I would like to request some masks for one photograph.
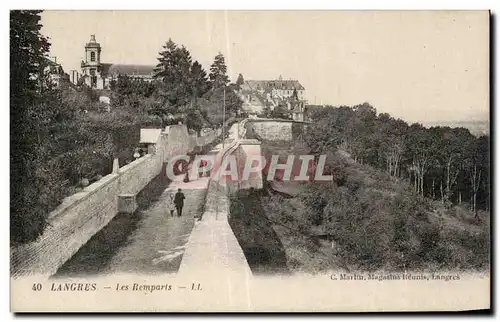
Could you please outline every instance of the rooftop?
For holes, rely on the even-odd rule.
[[[305,90],[304,86],[300,84],[298,80],[282,80],[247,80],[242,86],[242,90],[264,90],[264,91],[273,89],[284,90],[294,90],[292,89],[301,90]]]
[[[102,64],[103,74],[106,74],[110,76],[126,75],[131,76],[153,76],[156,65],[143,65],[129,64],[131,65],[125,64]]]

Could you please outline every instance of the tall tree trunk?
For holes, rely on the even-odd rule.
[[[476,183],[477,167],[475,164],[474,167],[471,179],[472,195],[472,210],[475,214],[476,208],[476,189],[475,185]]]
[[[444,198],[443,185],[442,180],[440,186],[441,198],[443,205],[444,203]]]
[[[473,200],[473,211],[475,215],[475,217],[477,217],[477,213],[476,202],[477,198],[476,197],[476,193],[474,193]]]
[[[432,198],[434,201],[435,197],[435,180],[433,177],[432,184]]]
[[[447,167],[447,171],[446,176],[447,174],[446,181],[446,191],[447,195],[449,194],[450,190],[450,175],[451,161],[451,157],[448,158]]]
[[[422,174],[420,179],[420,183],[421,187],[420,186],[421,195],[424,196],[424,175],[422,170]]]
[[[451,200],[453,185],[455,185],[458,175],[460,171],[458,170],[454,173],[453,174],[451,170],[452,161],[452,157],[451,155],[448,159],[447,163],[446,176],[446,188],[445,186],[446,198],[447,200]]]
[[[476,218],[478,217],[477,206],[477,194],[481,180],[481,169],[478,174],[477,170],[477,166],[475,165],[474,164],[473,179],[473,211],[475,215],[475,219]]]
[[[400,158],[396,158],[395,165],[395,167],[394,176],[399,177],[400,168],[399,164],[400,166]]]

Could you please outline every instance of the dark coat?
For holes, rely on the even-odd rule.
[[[175,205],[179,207],[181,207],[183,206],[185,197],[183,193],[182,192],[178,192],[175,194],[174,203]]]

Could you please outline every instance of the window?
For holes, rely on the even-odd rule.
[[[90,55],[91,61],[94,62],[95,60],[95,52],[91,52]]]

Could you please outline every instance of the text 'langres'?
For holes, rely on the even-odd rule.
[[[96,283],[52,283],[51,287],[51,291],[96,291],[97,287]]]

